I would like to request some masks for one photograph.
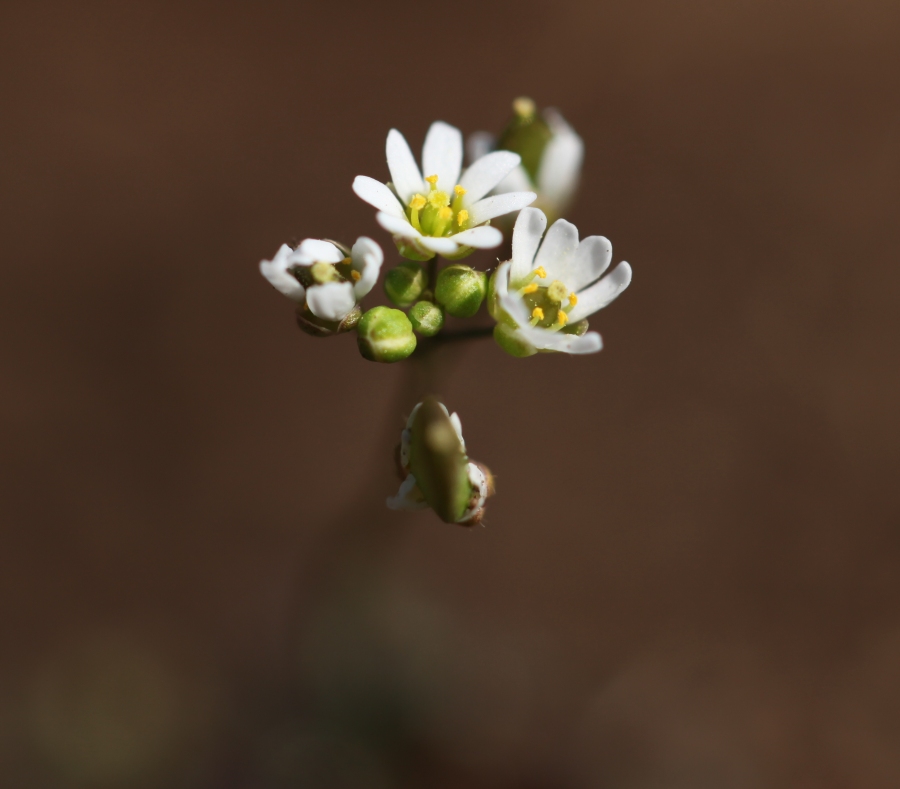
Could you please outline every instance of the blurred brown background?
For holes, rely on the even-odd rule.
[[[897,787],[900,783],[900,499],[898,495],[900,298],[900,6],[893,0],[562,3],[5,3],[0,14],[0,229],[3,241],[0,515],[0,772],[5,787],[366,787],[701,789]],[[385,177],[384,134],[396,125],[418,151],[429,122],[441,118],[468,132],[501,128],[515,95],[560,107],[588,147],[580,201],[570,216],[584,234],[605,233],[637,272],[631,289],[593,322],[607,345],[597,357],[510,359],[488,340],[467,347],[438,391],[462,418],[471,453],[494,468],[500,484],[483,530],[453,529],[428,514],[395,515],[382,508],[395,483],[388,462],[409,397],[405,367],[364,363],[349,337],[317,342],[296,330],[290,308],[255,268],[283,242],[308,236],[389,241],[349,185],[357,173]]]

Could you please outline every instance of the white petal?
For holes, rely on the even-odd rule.
[[[628,287],[632,278],[632,270],[628,262],[621,262],[613,271],[586,289],[578,293],[578,302],[569,314],[570,321],[577,321],[587,317],[610,303]]]
[[[400,218],[384,212],[380,212],[375,216],[378,223],[387,231],[393,234],[405,238],[418,238],[422,235],[404,218]]]
[[[500,195],[496,195],[482,199],[469,208],[470,220],[475,224],[480,224],[494,218],[523,208],[533,202],[536,197],[535,192],[514,192]]]
[[[484,472],[476,465],[470,462],[467,469],[469,481],[473,488],[477,493],[477,498],[474,504],[461,515],[457,522],[463,523],[467,521],[483,509],[487,498],[488,486]]]
[[[537,183],[542,200],[553,206],[558,213],[565,211],[577,188],[583,161],[584,145],[580,137],[565,121],[559,113],[553,110],[545,110],[543,114],[554,133],[553,137],[544,149],[537,175]]]
[[[602,349],[602,341],[600,335],[596,332],[588,332],[580,337],[574,335],[532,326],[526,324],[520,326],[518,331],[526,341],[530,343],[537,349],[572,354],[580,354],[595,353]]]
[[[520,163],[521,159],[519,155],[508,151],[497,151],[488,154],[474,162],[461,176],[460,185],[467,190],[465,197],[465,205],[469,206],[476,202],[486,195],[510,173]]]
[[[479,226],[461,232],[453,236],[453,240],[462,245],[482,249],[488,249],[497,247],[503,242],[503,234],[499,229],[488,226]]]
[[[519,165],[510,172],[494,189],[494,194],[500,194],[509,192],[526,191],[534,191],[535,187],[527,173],[523,167]]]
[[[409,474],[401,484],[397,494],[393,497],[387,498],[386,503],[388,508],[394,510],[420,510],[428,507],[413,475]]]
[[[421,236],[418,240],[419,244],[429,250],[441,254],[453,254],[458,251],[459,246],[454,239],[456,237],[439,237]]]
[[[612,244],[603,236],[590,236],[581,241],[571,263],[569,277],[566,282],[572,290],[577,292],[594,282],[605,272],[609,265],[612,257]]]
[[[450,421],[454,428],[461,444],[463,453],[466,451],[464,438],[462,432],[461,422],[458,414],[454,412],[453,414],[449,416]]]
[[[293,252],[290,246],[284,244],[278,251],[272,261],[261,261],[259,268],[263,276],[280,292],[295,302],[302,303],[305,297],[305,289],[288,270],[292,264],[291,259]]]
[[[344,259],[344,255],[335,245],[330,242],[318,239],[304,239],[294,253],[293,258],[294,262],[303,265],[311,265],[316,262],[337,263]]]
[[[351,250],[352,269],[360,273],[360,279],[353,284],[354,292],[357,301],[370,292],[377,281],[384,257],[381,247],[373,240],[367,237],[359,237]]]
[[[402,203],[408,204],[410,199],[414,194],[426,191],[425,184],[408,144],[402,134],[395,129],[391,129],[388,135],[386,145],[386,153],[388,165],[394,187]]]
[[[432,124],[426,136],[423,148],[422,166],[426,176],[438,175],[437,187],[450,195],[459,181],[463,155],[463,141],[461,132],[456,128],[442,121],[437,121]]]
[[[363,200],[382,211],[402,218],[405,214],[396,196],[387,185],[367,176],[357,176],[353,183],[353,190]]]
[[[316,285],[309,288],[306,294],[307,306],[314,315],[324,320],[333,321],[340,321],[353,309],[356,303],[352,285],[348,282],[330,282],[320,285]]]
[[[528,276],[535,267],[534,259],[542,237],[547,225],[547,219],[544,213],[536,208],[530,207],[522,210],[517,218],[512,237],[512,263],[510,277],[512,283],[517,284]]]
[[[518,294],[509,292],[510,261],[499,265],[494,283],[495,291],[501,307],[520,327],[527,326],[530,319],[530,314],[522,298]]]
[[[496,140],[494,136],[488,132],[482,131],[473,133],[468,139],[466,146],[467,153],[470,163],[478,160],[493,150],[495,146]]]
[[[547,278],[543,284],[549,285],[552,281],[557,279],[567,282],[571,259],[573,259],[579,244],[577,228],[569,222],[561,218],[551,225],[535,258],[535,266],[543,266],[547,274]]]

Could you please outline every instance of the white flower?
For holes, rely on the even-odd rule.
[[[632,271],[628,262],[622,262],[606,276],[601,278],[611,262],[612,250],[610,242],[602,236],[591,236],[579,242],[577,227],[563,219],[555,221],[541,242],[547,223],[546,215],[537,208],[527,208],[520,213],[513,232],[511,260],[500,265],[494,276],[492,312],[498,324],[495,336],[502,346],[515,355],[527,356],[539,351],[555,351],[573,354],[593,353],[603,348],[600,334],[586,331],[586,323],[575,325],[614,300],[631,283]]]
[[[466,475],[472,491],[466,508],[454,521],[468,526],[480,522],[487,497],[490,493],[490,483],[483,467],[469,461],[465,457],[466,448],[459,417],[456,413],[451,414],[443,404],[435,401],[451,424],[459,443],[458,447],[467,462]],[[387,499],[387,507],[393,510],[421,510],[430,506],[410,469],[410,447],[414,423],[423,403],[419,403],[413,410],[401,435],[400,454],[400,465],[407,474],[396,495]]]
[[[452,259],[458,259],[471,253],[474,248],[492,248],[502,244],[502,232],[487,225],[491,219],[520,209],[532,202],[537,196],[529,190],[485,197],[520,163],[520,157],[512,152],[500,151],[484,156],[462,173],[463,143],[459,130],[443,122],[435,122],[429,129],[423,147],[422,163],[426,175],[424,179],[403,134],[394,129],[389,132],[386,145],[387,163],[393,182],[386,184],[365,176],[357,176],[352,186],[357,195],[378,209],[377,219],[383,228],[393,235],[401,254],[414,260],[429,260],[436,254]]]
[[[337,322],[343,320],[363,297],[370,292],[377,281],[383,260],[383,253],[379,245],[370,238],[360,237],[351,250],[341,249],[333,242],[316,239],[305,239],[295,250],[284,243],[272,260],[260,262],[260,272],[277,290],[300,305],[305,304],[313,315],[323,320]]]
[[[531,175],[524,164],[518,164],[494,190],[495,194],[529,190],[536,191],[537,197],[534,206],[540,208],[553,217],[561,217],[571,204],[579,183],[584,154],[584,145],[581,138],[557,110],[549,108],[542,111],[539,117],[549,134],[549,139],[544,146],[538,163],[534,164],[534,171]],[[469,159],[475,162],[496,148],[497,140],[489,132],[478,132],[470,137],[468,143]],[[530,100],[519,99],[514,105],[518,117],[534,116],[535,108]]]

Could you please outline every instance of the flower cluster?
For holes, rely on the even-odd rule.
[[[401,132],[391,129],[386,140],[387,182],[361,174],[351,184],[356,195],[377,209],[376,222],[389,233],[402,259],[383,278],[384,293],[393,306],[376,306],[363,313],[360,303],[377,283],[385,257],[377,242],[362,235],[351,248],[335,241],[309,238],[295,246],[283,245],[272,259],[260,263],[261,274],[295,305],[298,325],[310,335],[324,337],[355,331],[360,354],[367,360],[391,364],[413,355],[422,337],[431,342],[491,333],[500,347],[515,358],[544,353],[592,354],[602,348],[601,336],[588,328],[588,318],[614,300],[631,283],[632,269],[623,261],[608,273],[613,251],[607,238],[595,235],[580,240],[577,228],[562,217],[573,201],[579,182],[584,149],[582,139],[555,109],[538,110],[532,100],[516,99],[510,124],[498,135],[476,132],[465,145],[460,130],[439,120],[428,129],[419,163]],[[394,509],[432,508],[444,521],[470,525],[481,521],[486,496],[493,490],[489,471],[467,459],[458,417],[433,398],[427,398],[412,412],[400,445],[402,488],[387,504]],[[483,271],[460,262],[478,250],[498,249],[511,234],[511,245],[494,267]],[[492,325],[453,332],[446,318],[467,319],[477,316],[485,302]],[[463,168],[464,148],[468,149],[470,164]],[[452,262],[441,267],[438,256]]]

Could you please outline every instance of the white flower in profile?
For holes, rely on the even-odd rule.
[[[469,158],[474,162],[498,148],[516,151],[522,155],[522,162],[507,175],[494,189],[494,194],[530,190],[538,193],[533,207],[540,208],[552,218],[561,217],[571,205],[579,184],[584,155],[584,145],[582,139],[555,108],[547,108],[537,114],[534,102],[526,98],[518,98],[513,104],[515,118],[499,141],[488,132],[478,132],[470,137],[468,143]]]
[[[300,306],[305,305],[313,315],[325,321],[340,322],[353,310],[361,299],[371,291],[377,281],[384,257],[380,246],[370,238],[360,237],[351,249],[342,248],[334,242],[317,239],[305,239],[295,250],[284,243],[272,260],[260,262],[260,272],[276,289]]]
[[[502,243],[502,232],[489,226],[490,219],[521,209],[532,202],[536,195],[530,191],[511,191],[502,195],[487,196],[521,161],[519,155],[508,151],[489,153],[462,173],[463,141],[459,130],[439,120],[431,125],[424,142],[422,160],[424,178],[403,135],[394,128],[388,133],[386,147],[387,162],[392,181],[386,184],[366,176],[357,176],[352,186],[358,196],[378,209],[377,219],[383,228],[392,234],[401,254],[413,260],[430,260],[436,253],[450,259],[461,259],[477,248],[494,248]]]
[[[444,521],[469,526],[479,524],[483,516],[486,500],[493,492],[490,472],[481,465],[468,460],[459,417],[434,398],[428,397],[414,408],[401,435],[399,463],[406,476],[396,495],[387,499],[387,507],[393,510],[419,510],[431,507]]]
[[[511,260],[501,264],[493,277],[491,311],[498,322],[494,334],[500,346],[515,356],[528,356],[540,351],[553,351],[574,354],[594,353],[602,349],[601,336],[595,332],[588,332],[586,318],[612,302],[631,282],[632,270],[628,262],[622,262],[606,276],[602,276],[610,264],[612,253],[611,243],[602,236],[590,236],[579,242],[578,229],[563,218],[556,221],[543,237],[548,218],[537,208],[527,208],[520,213],[513,231]]]

